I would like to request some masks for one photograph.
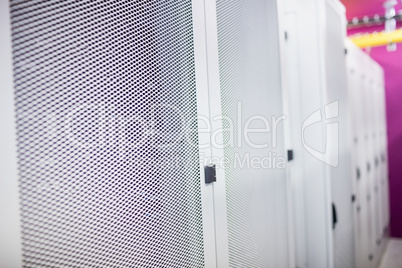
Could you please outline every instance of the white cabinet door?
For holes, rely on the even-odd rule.
[[[219,267],[292,267],[292,245],[290,244],[288,190],[286,176],[286,167],[287,157],[285,153],[284,140],[281,73],[280,40],[283,36],[279,30],[278,10],[276,1],[270,0],[249,1],[245,0],[235,1],[217,0],[219,1],[206,1],[207,39],[209,70],[215,70],[209,73],[210,91],[216,99],[211,101],[211,115],[219,117],[224,131],[216,136],[212,134],[212,145],[224,144],[222,154],[215,149],[219,156],[225,158],[224,181],[217,177],[218,182],[214,186],[215,194],[216,216],[226,215],[216,220],[218,261]],[[220,245],[227,245],[228,251],[223,252],[223,258],[219,253]]]
[[[357,267],[367,267],[371,264],[369,260],[370,248],[369,227],[368,220],[370,211],[367,196],[368,193],[367,180],[365,175],[367,166],[365,159],[365,145],[364,138],[365,132],[364,130],[365,126],[364,89],[364,71],[361,62],[364,61],[363,54],[359,49],[352,44],[348,43],[347,65],[348,81],[348,86],[353,123],[352,127],[353,133],[353,162],[354,177],[352,178],[354,182],[354,192],[356,196],[356,200],[354,208],[354,218],[356,261]]]
[[[282,93],[280,22],[276,0],[240,1],[181,0],[169,1],[89,1],[62,2],[34,1],[30,3],[11,1],[9,7],[1,9],[12,28],[1,28],[1,34],[9,47],[4,75],[8,80],[7,113],[2,113],[1,122],[10,126],[15,109],[16,134],[8,133],[3,140],[10,145],[1,158],[10,157],[9,171],[13,174],[4,185],[13,195],[14,202],[7,211],[5,201],[0,208],[15,219],[6,226],[16,225],[22,240],[8,252],[2,248],[1,255],[8,256],[13,266],[24,266],[176,267],[293,267],[293,247],[286,175],[287,157],[285,149]],[[216,165],[216,182],[206,183],[205,165]]]
[[[180,1],[34,1],[30,2],[10,1],[10,8],[1,6],[2,18],[11,17],[11,28],[1,28],[2,41],[12,38],[13,59],[14,75],[14,104],[11,98],[7,98],[8,115],[15,108],[17,136],[8,139],[17,143],[17,147],[1,153],[14,159],[11,151],[18,149],[19,204],[6,205],[14,208],[14,214],[19,212],[22,221],[14,226],[21,226],[22,243],[15,248],[22,247],[22,262],[24,266],[88,267],[216,267],[216,257],[212,186],[204,184],[204,168],[200,160],[200,155],[210,155],[210,148],[200,146],[209,142],[209,135],[198,134],[198,130],[206,127],[197,123],[197,117],[209,115],[209,104],[203,96],[209,94],[206,84],[205,47],[203,25],[205,19],[193,15],[193,4],[191,0]],[[11,72],[3,73],[10,83]],[[9,180],[16,186],[16,176]],[[20,266],[17,259],[12,266]],[[10,186],[7,191],[18,191]]]
[[[339,2],[327,0],[325,3],[325,38],[324,49],[326,89],[326,103],[337,103],[337,112],[332,119],[327,117],[328,123],[336,124],[338,129],[337,137],[332,140],[329,150],[333,158],[337,159],[335,166],[330,167],[332,202],[336,211],[337,222],[333,228],[334,256],[334,267],[344,268],[348,267],[350,268],[354,267],[353,226],[352,180],[353,172],[352,174],[351,161],[352,155],[350,149],[352,145],[353,139],[351,135],[351,121],[349,117],[350,102],[348,97],[346,73],[346,59],[344,41],[346,35],[345,28],[346,24],[345,9]]]
[[[347,60],[349,93],[351,99],[352,117],[354,122],[353,127],[354,142],[353,151],[354,158],[353,165],[356,172],[356,178],[354,182],[354,192],[356,196],[356,203],[354,212],[356,267],[377,267],[386,243],[388,221],[387,216],[388,210],[387,197],[386,162],[386,135],[384,131],[385,122],[383,98],[384,91],[383,82],[383,72],[380,66],[364,52],[349,41],[347,44],[348,50]]]

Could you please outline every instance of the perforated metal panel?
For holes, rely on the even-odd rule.
[[[190,0],[96,1],[16,1],[11,1],[12,31],[14,58],[15,101],[18,116],[17,121],[23,249],[23,262],[25,267],[204,267],[204,259],[199,168],[196,128],[196,104],[192,25],[192,9]],[[184,126],[190,130],[183,135]]]
[[[272,0],[239,0],[235,1],[227,0],[217,0],[217,12],[219,55],[222,107],[222,114],[232,120],[223,120],[224,128],[234,127],[234,133],[225,132],[224,137],[226,145],[224,152],[228,164],[225,170],[227,198],[228,230],[229,248],[229,261],[231,267],[289,267],[287,216],[286,183],[284,166],[274,164],[269,167],[261,167],[242,166],[241,164],[253,158],[260,159],[271,156],[276,161],[283,156],[284,148],[282,126],[279,122],[277,132],[273,128],[271,133],[256,133],[250,134],[250,141],[255,144],[269,143],[269,148],[257,149],[246,142],[242,132],[247,120],[254,116],[260,116],[250,124],[249,128],[265,128],[266,124],[260,119],[263,117],[272,123],[272,116],[279,117],[282,113],[278,29],[276,2]],[[273,131],[277,135],[275,147],[273,141]],[[229,139],[233,139],[234,143],[230,145]],[[229,122],[233,123],[232,127]]]

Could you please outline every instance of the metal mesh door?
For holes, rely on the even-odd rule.
[[[196,128],[196,105],[191,0],[99,1],[24,1],[12,0],[11,6],[15,93],[17,121],[23,251],[24,267],[204,267],[204,260],[199,167]]]
[[[269,147],[259,149],[247,143],[243,135],[243,129],[247,120],[254,118],[248,128],[263,128],[267,126],[265,119],[271,123],[273,116],[277,118],[282,115],[278,27],[276,2],[272,0],[239,0],[235,1],[225,0],[217,0],[218,41],[222,106],[222,113],[228,120],[223,120],[224,128],[234,128],[232,133],[224,132],[225,147],[224,154],[229,163],[225,170],[227,201],[229,256],[230,267],[285,267],[289,266],[286,189],[286,183],[284,166],[267,163],[256,167],[249,166],[252,157],[258,160],[265,158],[281,161],[283,157],[283,129],[279,122],[277,131],[273,130],[277,136],[271,133],[252,133],[249,142],[260,145],[268,142]],[[276,146],[272,140],[276,140]]]

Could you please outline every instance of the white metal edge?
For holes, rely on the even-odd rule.
[[[319,63],[321,72],[319,76],[321,88],[321,97],[323,107],[328,103],[328,98],[326,80],[326,70],[325,65],[326,59],[325,55],[326,39],[326,31],[325,27],[326,23],[326,17],[325,6],[327,2],[333,7],[333,0],[320,1],[316,1],[317,5],[317,10],[316,12],[318,21],[317,22],[318,49],[319,59]],[[326,208],[327,244],[327,268],[331,268],[334,267],[334,243],[332,225],[332,213],[331,209],[332,199],[331,183],[332,179],[331,177],[330,166],[325,165],[325,176],[324,187]],[[322,133],[325,133],[325,124],[322,124]]]
[[[216,254],[215,229],[214,203],[213,188],[212,184],[205,184],[204,165],[209,164],[210,163],[204,163],[203,159],[211,158],[211,150],[210,146],[211,142],[210,138],[211,132],[205,129],[199,122],[198,127],[198,136],[200,159],[200,178],[202,202],[203,235],[204,239],[204,246],[205,268],[215,268],[217,256]],[[208,84],[207,57],[206,46],[206,35],[204,9],[204,5],[203,1],[197,0],[192,0],[194,50],[196,83],[197,107],[197,114],[209,121],[209,107]]]
[[[386,183],[386,217],[385,221],[388,228],[389,230],[390,220],[390,205],[389,192],[390,194],[389,187],[389,174],[388,153],[388,131],[387,120],[386,99],[386,95],[385,80],[384,71],[381,66],[382,73],[381,71],[381,81],[380,81],[382,89],[381,93],[381,101],[382,109],[383,127],[382,125],[383,131],[383,144],[384,142],[383,148],[385,156],[386,161],[384,167],[385,171],[384,172]]]
[[[356,201],[353,206],[352,217],[353,215],[354,240],[354,245],[355,267],[359,267],[362,247],[359,244],[359,238],[357,230],[359,228],[358,224],[358,220],[359,216],[357,210],[357,200],[359,197],[359,190],[358,185],[355,179],[354,169],[358,164],[357,158],[358,154],[353,149],[352,166],[352,189],[354,196],[355,194]],[[356,70],[355,62],[353,58],[355,51],[354,45],[347,37],[345,41],[345,46],[348,52],[346,58],[347,78],[348,96],[350,104],[355,98],[356,92],[355,83],[356,77],[350,74],[351,70]],[[350,110],[350,117],[355,120],[357,116],[355,110]],[[358,135],[352,127],[351,130],[351,136],[353,139]],[[354,78],[354,80],[350,79]],[[354,148],[354,146],[350,148]]]
[[[298,28],[296,33],[298,40],[297,47],[300,64],[303,67],[299,69],[301,100],[298,107],[291,107],[301,113],[302,121],[318,109],[322,108],[323,101],[322,94],[324,79],[316,78],[321,76],[322,57],[320,53],[316,53],[322,43],[317,41],[320,37],[319,28],[323,22],[317,15],[319,10],[317,0],[310,0],[301,2],[296,0],[286,0],[286,13],[295,12],[298,16],[299,20],[297,24]],[[330,189],[327,188],[327,174],[323,163],[321,163],[305,150],[302,150],[302,156],[306,167],[303,171],[305,190],[305,208],[306,230],[305,252],[306,252],[307,267],[328,267],[328,254],[331,252],[328,249],[328,237],[331,226],[330,221],[330,203],[328,201],[328,192],[330,197]],[[320,131],[316,133],[315,138],[318,143],[324,144],[324,124],[322,124]],[[308,51],[314,51],[314,53],[308,53]]]
[[[326,0],[327,3],[333,7],[331,8],[334,8],[337,12],[341,13],[345,13],[346,11],[346,9],[344,5],[338,0]],[[346,23],[345,26],[346,27]],[[344,29],[346,30],[346,28]]]
[[[347,42],[349,47],[350,53],[347,54],[353,55],[353,65],[357,71],[358,70],[360,75],[363,75],[367,77],[367,79],[371,79],[376,77],[376,72],[380,70],[376,70],[377,63],[373,60],[364,52],[359,48],[353,44],[349,39]],[[375,241],[379,237],[375,237],[371,240],[369,239],[373,237],[366,236],[369,241],[366,250],[368,252],[362,252],[368,254],[361,256],[363,257],[357,265],[357,267],[376,267],[381,258],[382,251],[386,242],[386,235],[383,243],[379,246],[372,246],[371,242]],[[365,102],[364,98],[370,98],[365,91],[359,93],[363,99],[362,102]],[[368,261],[366,256],[369,254],[374,254],[374,260],[371,262]],[[373,156],[370,154],[365,154],[361,161],[365,162],[367,156]],[[363,131],[360,135],[362,140],[366,133]],[[371,186],[369,192],[371,195],[375,195],[370,191],[375,191]],[[369,208],[370,212],[373,213],[375,212],[375,208]],[[371,84],[367,83],[363,84],[361,85],[367,87]],[[360,245],[360,247],[366,246],[367,245]],[[373,147],[372,146],[371,142],[369,147]],[[374,100],[378,102],[380,100]],[[370,108],[373,105],[369,105]],[[367,222],[363,223],[367,225]],[[363,89],[366,90],[366,88]],[[375,167],[372,168],[375,169]],[[366,194],[366,192],[363,193]],[[362,197],[365,198],[365,196]],[[375,226],[375,224],[372,225]]]
[[[0,168],[1,172],[0,183],[0,267],[22,267],[22,248],[19,196],[17,153],[17,143],[15,118],[13,76],[12,59],[11,27],[10,18],[9,1],[3,0],[0,3],[0,32],[1,36],[0,55],[0,78],[2,85],[2,93],[0,99],[0,124],[1,128],[0,137]]]
[[[290,181],[289,186],[292,192],[291,200],[293,207],[294,234],[295,252],[295,267],[305,268],[307,264],[307,254],[306,250],[307,239],[306,218],[305,183],[303,171],[304,164],[303,149],[299,140],[301,122],[303,117],[300,112],[301,108],[300,98],[301,100],[300,69],[300,62],[297,44],[298,44],[297,25],[298,16],[297,12],[291,12],[286,12],[285,16],[286,30],[288,34],[288,38],[285,46],[287,62],[286,71],[286,75],[288,82],[286,91],[288,95],[286,99],[289,103],[287,112],[289,116],[287,121],[290,126],[289,131],[293,132],[292,139],[292,144],[296,159],[288,166],[290,175]],[[299,133],[295,135],[294,133]]]
[[[218,38],[216,0],[204,0],[205,6],[206,31],[207,41],[208,82],[210,110],[210,115],[212,128],[212,132],[222,130],[222,120],[213,120],[221,116],[222,116],[220,82],[218,43]],[[229,267],[229,253],[228,236],[227,215],[226,192],[226,184],[224,167],[217,166],[216,172],[217,180],[214,184],[214,198],[215,218],[216,238],[217,260],[217,267]],[[224,153],[223,149],[213,145],[211,150],[213,157],[220,159],[224,159]],[[218,145],[219,144],[223,144],[223,137],[220,135],[216,135]]]
[[[345,109],[340,112],[342,122],[344,127],[339,129],[339,139],[344,139],[343,141],[339,140],[339,156],[344,155],[344,159],[340,159],[340,163],[344,162],[336,168],[340,168],[338,175],[342,173],[342,177],[338,182],[337,178],[332,178],[331,186],[335,186],[339,195],[339,183],[342,184],[344,195],[352,196],[354,189],[354,182],[353,161],[353,155],[349,148],[350,148],[354,145],[353,140],[352,122],[350,118],[351,104],[349,92],[347,89],[348,83],[348,72],[346,64],[346,54],[343,61],[343,68],[342,73],[337,74],[341,77],[342,75],[344,79],[343,89],[344,88],[343,94],[339,91],[339,104],[340,104],[339,108]],[[345,48],[345,44],[344,40],[347,35],[347,30],[346,9],[340,1],[336,0],[326,0],[327,7],[329,7],[337,13],[341,24],[337,26],[341,28],[337,30],[342,34],[342,41],[340,49],[343,51]],[[353,217],[353,212],[354,206],[342,197],[337,196],[333,196],[333,200],[339,203],[338,218],[346,218]],[[350,250],[355,251],[355,228],[352,222],[348,226],[343,220],[340,226],[346,232],[350,232],[349,240],[351,244],[350,246]],[[336,236],[338,237],[337,248],[338,250],[340,245],[339,238],[342,237],[339,229],[334,231],[334,241]],[[353,258],[351,261],[355,261],[355,252],[350,252],[349,257]],[[339,266],[339,262],[343,261],[338,259],[334,266]],[[340,257],[340,253],[334,252],[334,256]],[[353,262],[349,264],[351,265],[355,264]]]
[[[290,109],[288,104],[289,97],[287,69],[287,64],[285,37],[286,30],[285,27],[285,10],[283,1],[276,1],[277,13],[278,29],[280,61],[281,84],[282,100],[282,110],[284,114],[289,115],[290,113]],[[291,164],[288,160],[286,171],[286,182],[287,204],[288,241],[289,263],[289,267],[295,267],[295,254],[296,247],[295,239],[294,212],[292,200],[291,174],[290,170]],[[291,131],[290,127],[289,118],[286,119],[284,125],[284,150],[283,155],[287,155],[287,150],[292,148],[292,144],[290,135]]]

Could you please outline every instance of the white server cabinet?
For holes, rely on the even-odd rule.
[[[364,85],[363,84],[362,67],[364,68],[365,64],[362,64],[363,60],[360,54],[356,55],[354,49],[359,49],[348,46],[347,64],[348,70],[348,88],[351,101],[351,117],[354,123],[353,126],[353,146],[352,148],[354,157],[353,166],[355,174],[353,181],[356,201],[354,208],[354,218],[356,223],[355,234],[355,239],[356,259],[357,267],[368,267],[369,263],[369,247],[370,243],[368,218],[369,220],[369,209],[367,197],[367,190],[366,180],[363,179],[366,167],[366,164],[364,158],[365,154],[364,152],[365,148],[363,143],[364,137],[364,130],[365,120],[363,120],[364,116],[364,103],[362,94]],[[353,55],[354,54],[355,61],[352,63]]]
[[[356,199],[354,211],[356,267],[377,267],[386,243],[389,222],[388,215],[388,187],[386,153],[386,130],[384,92],[384,76],[382,68],[364,52],[349,41],[346,44],[348,52],[347,57],[348,88],[351,101],[351,117],[353,121],[353,167],[355,174],[353,182]]]
[[[4,247],[8,242],[2,237],[1,267],[193,267],[214,266],[216,259],[212,186],[204,183],[204,169],[199,160],[202,153],[208,154],[210,150],[198,146],[208,140],[208,136],[197,133],[197,116],[209,115],[209,102],[204,100],[209,88],[203,84],[202,54],[196,44],[202,44],[204,33],[196,28],[205,23],[202,16],[193,16],[193,3],[189,1],[1,1],[2,37],[9,54],[1,64],[7,72],[2,74],[7,86],[2,88],[9,113],[1,115],[2,119],[16,122],[6,128],[17,132],[6,143],[16,142],[16,147],[2,152],[2,160],[17,161],[18,170],[12,165],[3,167],[11,172],[2,174],[1,196],[15,202],[14,194],[19,194],[17,217],[2,216],[2,230],[20,229],[11,240],[22,239],[15,247]],[[15,120],[4,117],[15,110]],[[17,192],[5,185],[18,184]],[[1,207],[9,206],[5,199]]]
[[[219,60],[219,70],[210,75],[211,86],[220,87],[221,97],[221,114],[223,118],[223,128],[236,129],[233,133],[227,131],[223,132],[224,148],[224,157],[229,163],[225,169],[226,191],[226,205],[229,257],[229,267],[293,267],[293,250],[290,214],[288,200],[289,196],[286,172],[287,155],[285,149],[284,130],[286,122],[284,115],[282,87],[283,81],[281,47],[284,41],[284,32],[281,27],[281,19],[279,1],[263,0],[247,1],[218,0],[215,7],[211,9],[211,17],[216,17],[218,25],[206,30],[208,39],[217,28],[218,47],[209,42],[208,52],[217,53]],[[253,166],[245,163],[254,159],[262,160],[261,165]],[[247,129],[252,130],[246,133]]]
[[[388,236],[389,230],[390,219],[389,194],[389,186],[388,163],[387,159],[388,155],[387,130],[386,108],[384,72],[380,66],[376,63],[376,81],[378,84],[375,98],[378,105],[378,110],[377,140],[379,149],[377,157],[379,158],[380,164],[379,163],[380,175],[379,181],[380,187],[380,192],[382,196],[382,222],[383,232],[385,236]]]
[[[372,61],[372,67],[371,71],[372,75],[372,96],[374,104],[374,117],[375,127],[372,134],[374,140],[373,142],[376,149],[374,156],[374,164],[376,168],[375,191],[377,195],[379,207],[378,208],[378,213],[380,214],[377,225],[377,231],[379,242],[380,244],[382,235],[387,235],[389,223],[389,211],[388,174],[387,167],[388,169],[387,156],[387,133],[386,122],[385,99],[385,93],[384,72],[381,66],[377,62]]]
[[[347,88],[344,39],[346,35],[345,9],[339,1],[295,1],[287,0],[286,5],[286,27],[287,37],[286,46],[289,86],[290,120],[292,136],[291,140],[295,153],[295,158],[291,168],[291,185],[295,215],[296,263],[297,267],[354,267],[354,252],[352,208],[352,172],[350,164],[350,148],[351,144],[350,133],[350,119],[348,115],[349,103]]]
[[[2,73],[1,124],[6,131],[2,132],[0,203],[1,221],[0,266],[8,267],[293,267],[293,235],[286,166],[254,167],[244,163],[244,158],[262,160],[268,157],[285,160],[284,125],[280,121],[284,112],[283,99],[283,33],[278,3],[273,0],[249,0],[111,1],[11,1],[1,0]],[[216,166],[216,182],[206,183],[205,165]],[[217,164],[215,159],[227,161],[229,166]],[[235,167],[238,157],[243,162]]]

